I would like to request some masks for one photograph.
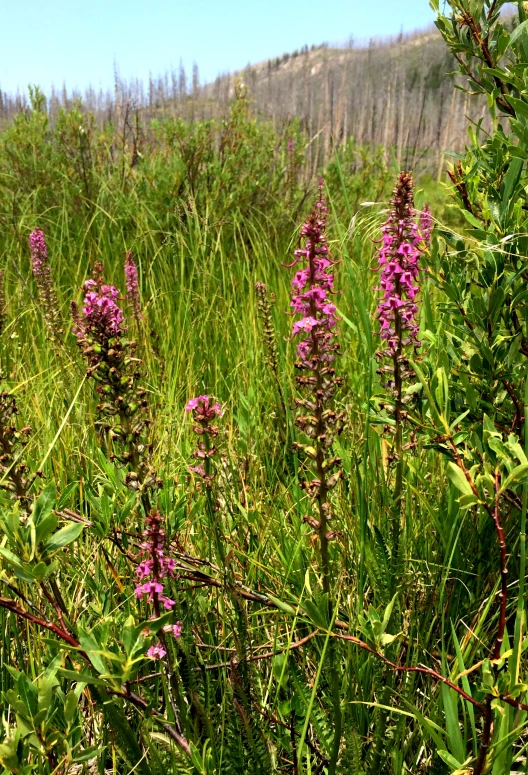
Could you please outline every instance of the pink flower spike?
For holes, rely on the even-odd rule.
[[[420,269],[418,264],[421,253],[425,246],[423,235],[419,231],[414,219],[414,209],[412,204],[413,192],[412,177],[407,173],[401,173],[393,193],[389,218],[382,227],[382,245],[378,251],[378,262],[380,274],[379,288],[383,293],[378,306],[378,318],[380,322],[380,338],[387,340],[388,352],[392,357],[410,342],[417,347],[417,335],[419,327],[416,318],[418,311],[414,301],[419,290],[417,282]],[[398,337],[393,334],[396,329],[400,332]]]
[[[46,243],[43,231],[41,229],[37,229],[32,231],[29,238],[30,249],[33,267],[33,271],[35,275],[43,274],[47,266],[47,260],[48,256]]]

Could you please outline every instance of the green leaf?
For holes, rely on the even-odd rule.
[[[107,668],[100,654],[103,650],[102,646],[97,641],[93,634],[84,630],[79,627],[78,633],[79,641],[82,647],[87,653],[89,658],[93,665],[99,673],[104,674],[107,672]]]
[[[271,595],[268,595],[269,598],[276,607],[280,610],[291,615],[295,616],[297,612],[292,606],[277,598]]]
[[[38,712],[38,692],[37,688],[23,672],[18,678],[17,687],[20,697],[27,707],[32,718]]]
[[[52,682],[47,678],[43,676],[38,680],[38,707],[39,711],[48,711],[51,709],[53,700],[52,691]]]
[[[65,546],[67,546],[78,538],[85,526],[84,524],[74,522],[62,528],[49,539],[44,545],[44,551],[46,554],[50,554]]]
[[[69,726],[71,724],[75,716],[77,710],[78,704],[78,698],[74,690],[70,690],[66,696],[64,704],[64,714],[66,722]]]
[[[191,760],[196,770],[199,775],[206,775],[206,772],[204,768],[204,764],[202,756],[198,749],[193,742],[191,742],[190,749],[191,756]]]
[[[74,757],[72,762],[78,763],[87,761],[91,760],[95,758],[105,750],[106,746],[91,746],[80,750]]]
[[[319,604],[309,600],[304,600],[302,605],[303,605],[304,610],[316,627],[326,630],[329,626],[328,615],[328,604],[324,597]]]
[[[523,463],[516,467],[507,477],[502,484],[500,491],[501,493],[505,491],[510,487],[516,484],[524,484],[528,483],[528,463]]]
[[[57,528],[57,517],[54,513],[50,513],[35,526],[35,540],[37,545],[46,540]]]
[[[32,583],[35,581],[35,577],[30,567],[24,563],[13,553],[3,547],[0,547],[0,555],[14,571],[16,576],[27,583]]]
[[[507,95],[506,98],[511,105],[514,109],[516,113],[518,118],[528,119],[528,103],[523,100],[516,98]]]
[[[96,677],[91,674],[82,672],[81,673],[63,668],[58,668],[58,672],[66,678],[72,681],[99,686],[106,687],[108,684],[103,680]]]
[[[475,216],[470,212],[465,209],[460,210],[464,216],[469,223],[473,226],[478,229],[482,228],[482,222]]]
[[[522,36],[526,35],[528,32],[528,20],[525,21],[518,25],[512,32],[509,37],[510,46],[518,40]]]
[[[444,708],[448,741],[449,747],[455,756],[460,762],[464,761],[466,753],[465,747],[459,723],[458,712],[458,695],[445,684],[441,684],[441,691]]]
[[[447,473],[450,480],[460,492],[466,495],[473,495],[473,490],[464,473],[459,466],[450,461],[447,467]]]
[[[36,526],[46,518],[51,512],[54,507],[56,500],[56,488],[54,483],[49,483],[44,489],[35,501],[33,505],[32,514],[32,520]]]
[[[522,159],[515,157],[511,161],[502,186],[503,190],[502,200],[500,210],[501,219],[508,208],[510,200],[520,179],[524,163]]]
[[[457,770],[461,769],[461,763],[446,750],[438,750],[437,752],[441,759],[447,764],[451,767]]]
[[[396,592],[392,599],[387,606],[385,610],[382,622],[382,632],[385,632],[390,620],[392,613],[393,607],[398,595]]]

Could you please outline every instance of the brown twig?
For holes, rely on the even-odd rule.
[[[282,649],[266,652],[262,654],[253,654],[247,658],[247,661],[251,662],[274,657],[279,654],[285,653],[300,648],[319,634],[317,630],[301,639],[290,644]],[[205,666],[205,670],[210,670],[219,669],[236,666],[235,656],[231,660],[221,663]]]
[[[515,414],[511,427],[512,433],[516,428],[520,436],[524,414],[524,409],[513,387],[506,379],[502,379],[501,381],[509,395],[512,402],[515,408]]]
[[[433,669],[423,666],[409,667],[395,664],[381,653],[357,637],[338,633],[333,633],[333,637],[353,643],[379,658],[395,672],[418,672],[429,676],[443,683],[469,702],[481,712],[485,713],[485,707],[462,689]]]
[[[475,41],[482,52],[483,59],[489,69],[494,69],[496,64],[489,48],[489,33],[483,38],[481,34],[481,29],[478,23],[470,13],[465,13],[463,17],[463,21],[470,30]],[[509,116],[516,117],[516,113],[512,106],[505,99],[508,94],[508,90],[503,80],[494,74],[493,79],[496,86],[501,90],[501,96],[496,96],[496,102]],[[472,76],[474,81],[476,79]]]
[[[484,220],[474,209],[469,198],[466,185],[463,179],[463,174],[462,164],[459,160],[452,171],[448,169],[446,171],[449,177],[461,196],[465,209],[475,217],[479,218],[479,220],[484,221]]]

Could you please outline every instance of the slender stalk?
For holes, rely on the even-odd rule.
[[[331,474],[332,469],[338,467],[341,461],[335,457],[330,457],[329,452],[335,434],[340,432],[340,416],[332,409],[332,400],[337,386],[340,382],[331,366],[338,346],[334,341],[334,331],[337,326],[336,307],[331,300],[334,279],[331,270],[333,263],[325,234],[327,210],[322,179],[319,184],[319,196],[307,220],[302,227],[294,262],[290,266],[302,261],[303,265],[292,282],[293,292],[291,305],[295,313],[304,317],[293,324],[293,337],[301,332],[309,334],[297,346],[297,367],[310,375],[297,377],[297,383],[307,394],[307,399],[296,399],[297,405],[305,407],[311,414],[297,417],[296,424],[313,442],[313,446],[298,444],[313,461],[314,479],[305,485],[317,509],[318,519],[307,518],[308,522],[318,531],[319,561],[323,592],[327,600],[329,622],[334,622],[336,609],[332,600],[330,545],[333,535],[329,530],[330,506],[327,493],[337,484],[340,472]],[[334,731],[328,770],[329,775],[335,775],[340,749],[343,725],[336,647],[332,641],[328,649],[329,679]]]
[[[395,327],[396,349],[393,355],[393,368],[395,399],[395,436],[394,451],[396,458],[396,468],[395,485],[393,495],[393,520],[392,543],[392,555],[396,562],[398,561],[402,506],[403,468],[403,438],[402,415],[403,406],[402,399],[402,389],[403,383],[400,363],[403,348],[402,341],[402,323],[399,309],[395,309]],[[395,285],[396,295],[401,296],[400,282],[397,278]]]
[[[493,518],[497,540],[499,546],[500,558],[501,590],[499,594],[499,618],[496,636],[492,652],[492,660],[499,660],[506,626],[506,610],[508,593],[507,574],[507,563],[506,546],[504,538],[504,532],[500,520],[500,474],[497,470],[495,477],[495,502],[493,512]],[[484,722],[479,751],[475,765],[473,775],[482,775],[485,767],[493,729],[492,695],[488,694],[486,700]],[[494,672],[497,672],[494,665]]]
[[[519,583],[514,639],[513,668],[511,679],[513,685],[519,683],[519,674],[521,649],[523,638],[523,630],[525,618],[525,603],[524,599],[526,564],[526,523],[528,500],[528,485],[523,485],[519,545]],[[525,455],[528,451],[528,379],[525,386],[524,411],[524,441]]]

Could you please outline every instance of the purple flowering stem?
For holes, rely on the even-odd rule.
[[[177,675],[171,664],[169,659],[167,659],[167,689],[169,700],[173,712],[175,725],[179,735],[183,734],[180,721],[180,713],[177,706],[181,709],[183,705],[179,688],[179,683]],[[152,578],[157,579],[161,578],[161,570],[158,552],[154,551],[152,554]],[[162,615],[159,597],[159,593],[155,590],[152,594],[155,613],[158,620]],[[170,652],[167,640],[162,628],[157,635],[168,657]],[[172,692],[173,685],[176,692],[178,703],[177,705]]]
[[[395,453],[397,458],[395,487],[393,495],[394,501],[394,520],[393,543],[393,551],[396,558],[399,548],[399,539],[401,516],[401,507],[403,479],[403,444],[402,411],[403,407],[402,398],[402,377],[400,363],[403,348],[402,341],[402,322],[399,307],[395,312],[395,334],[397,342],[396,349],[392,356],[393,364],[395,391],[395,423],[396,427],[395,442]],[[398,275],[395,284],[396,295],[401,296],[401,283]]]
[[[317,497],[319,516],[319,540],[321,564],[323,579],[323,591],[327,595],[329,620],[334,621],[334,606],[331,598],[330,567],[327,512],[325,508],[328,492],[324,467],[325,451],[321,442],[321,437],[325,430],[323,421],[324,403],[319,397],[323,394],[323,380],[321,369],[323,363],[319,357],[319,345],[316,329],[312,328],[311,333],[313,358],[317,366],[315,370],[316,382],[315,394],[316,398],[314,415],[316,419],[316,463],[317,477],[320,483]],[[341,741],[343,724],[340,694],[340,683],[336,663],[336,657],[333,639],[331,639],[328,652],[330,679],[334,716],[334,732],[331,755],[328,767],[329,775],[335,774]],[[310,273],[310,287],[314,287],[316,283],[316,248],[315,241],[311,241],[309,261]],[[315,299],[311,295],[310,300],[310,314],[314,319],[318,319],[318,314]]]

